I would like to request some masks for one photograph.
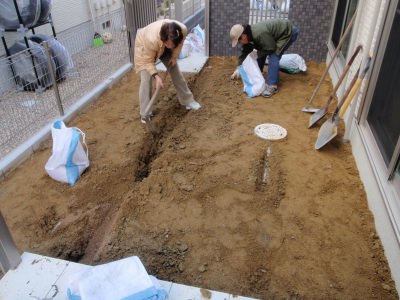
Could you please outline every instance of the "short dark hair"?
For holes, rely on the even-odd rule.
[[[165,22],[162,26],[160,32],[160,37],[163,42],[167,42],[165,41],[170,40],[174,43],[175,47],[176,47],[180,44],[183,39],[182,29],[177,23],[173,22]]]
[[[242,24],[242,25],[244,29],[243,34],[246,34],[251,42],[252,39],[253,40],[252,32],[251,30],[251,26],[248,24]]]

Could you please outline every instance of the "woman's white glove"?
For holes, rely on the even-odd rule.
[[[240,78],[239,65],[231,76],[231,80],[239,79]]]

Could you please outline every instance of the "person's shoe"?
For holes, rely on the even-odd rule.
[[[263,98],[264,97],[268,97],[267,98],[272,96],[274,94],[278,92],[277,86],[273,85],[269,85],[267,84],[265,89],[262,93]]]
[[[197,110],[201,108],[201,106],[197,101],[193,100],[192,102],[185,106],[187,110]]]

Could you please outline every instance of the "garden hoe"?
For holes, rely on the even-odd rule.
[[[344,70],[334,88],[325,105],[317,111],[310,117],[309,126],[308,128],[311,128],[313,126],[320,120],[328,113],[328,109],[330,104],[334,98],[338,89],[346,76],[355,58],[358,54],[362,48],[362,47],[363,46],[359,45],[354,52],[354,53],[347,64]]]
[[[345,95],[342,100],[347,99],[340,102],[331,118],[330,118],[322,125],[318,134],[317,140],[315,144],[315,149],[320,149],[324,146],[330,141],[337,135],[337,128],[339,124],[340,120],[344,115],[353,98],[361,85],[362,81],[369,69],[371,58],[372,57],[368,57],[364,64],[358,79],[355,75]]]
[[[314,113],[318,111],[317,107],[316,109],[311,107],[312,103],[316,96],[331,66],[335,60],[340,51],[341,48],[346,38],[350,32],[355,20],[357,14],[356,10],[351,20],[341,38],[338,45],[337,45],[336,49],[331,58],[331,59],[322,76],[305,107],[301,110],[304,112],[310,113]]]

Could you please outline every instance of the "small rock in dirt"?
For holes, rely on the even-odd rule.
[[[185,185],[181,186],[181,189],[185,191],[189,192],[193,191],[193,186],[188,184],[189,185]]]
[[[207,272],[207,269],[205,265],[201,265],[198,269],[199,272],[204,273],[206,270]]]
[[[94,256],[93,261],[95,262],[99,262],[101,258],[100,255],[99,256],[98,254]]]
[[[179,271],[182,272],[184,271],[184,266],[181,262],[178,267]]]
[[[391,289],[391,287],[390,286],[386,284],[382,284],[382,288],[385,290],[390,291]]]
[[[187,147],[183,144],[178,147],[181,149],[185,149]]]
[[[178,248],[180,252],[184,252],[188,250],[188,246],[185,244],[181,244]]]

